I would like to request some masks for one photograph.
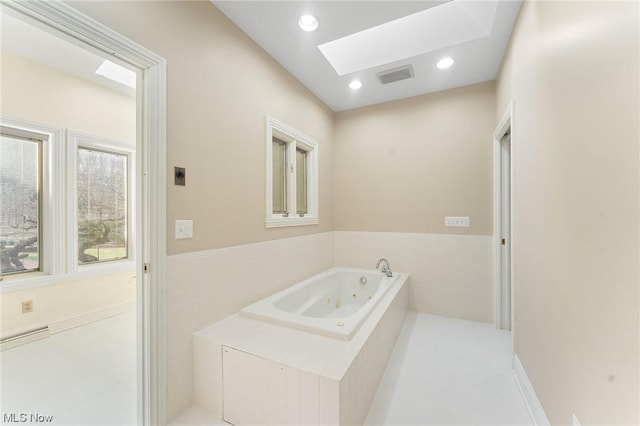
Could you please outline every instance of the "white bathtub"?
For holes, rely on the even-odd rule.
[[[373,309],[402,274],[394,273],[394,277],[387,277],[379,271],[336,267],[312,277],[260,301],[246,307],[240,311],[240,315],[346,340],[350,340]]]

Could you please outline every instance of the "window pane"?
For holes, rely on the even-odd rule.
[[[40,159],[41,143],[33,141],[20,139],[6,135],[2,135],[0,143],[0,274],[40,270],[40,240],[39,235],[40,201],[39,189],[40,183]]]
[[[298,148],[296,150],[296,202],[297,206],[296,210],[298,214],[306,214],[307,212],[307,167],[307,152]]]
[[[283,214],[287,212],[286,197],[286,143],[276,138],[273,138],[272,147],[273,178],[272,181],[273,188],[272,189],[273,198],[272,202],[273,214]]]
[[[78,260],[81,264],[128,258],[127,248],[128,204],[127,195],[127,157],[124,155],[78,148],[78,201]]]

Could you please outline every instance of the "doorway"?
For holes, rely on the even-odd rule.
[[[495,250],[494,254],[495,260],[495,319],[496,327],[506,330],[512,330],[514,318],[513,305],[513,275],[512,258],[513,236],[512,228],[513,218],[513,163],[513,138],[512,131],[513,101],[503,116],[494,133],[494,244]]]
[[[134,379],[136,399],[136,425],[166,424],[166,372],[164,276],[165,242],[165,166],[166,63],[164,59],[125,38],[62,2],[22,2],[9,0],[1,2],[0,13],[9,15],[74,44],[80,48],[107,57],[134,71],[137,76],[135,134],[135,160],[130,160],[135,166],[135,184],[131,194],[136,200],[130,219],[136,223],[135,234],[135,245],[128,246],[136,262],[133,282],[135,297],[135,341],[134,350],[136,355]],[[63,275],[70,262],[61,262],[52,271]],[[84,261],[98,259],[109,251],[103,249],[102,254],[85,257]],[[51,280],[54,274],[43,271],[44,280]],[[31,407],[29,411],[37,412],[39,407]],[[54,210],[51,215],[65,215]],[[52,257],[60,253],[50,250]],[[112,253],[122,253],[122,250],[111,250]],[[60,159],[65,157],[59,152]],[[64,216],[60,221],[65,224]]]

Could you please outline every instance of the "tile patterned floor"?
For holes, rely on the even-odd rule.
[[[85,426],[102,425],[136,425],[136,341],[135,312],[130,312],[52,335],[47,338],[0,352],[0,410],[3,414],[12,413],[38,414],[44,416],[53,416],[53,421],[46,424],[63,426],[81,425]]]

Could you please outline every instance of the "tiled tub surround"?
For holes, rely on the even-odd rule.
[[[333,266],[333,232],[321,233],[210,250],[167,256],[167,346],[168,418],[172,419],[192,405],[193,386],[192,353],[192,333],[236,313],[242,308]]]
[[[361,268],[372,268],[371,260],[383,256],[388,259],[393,270],[407,271],[411,276],[411,310],[418,312],[487,323],[492,322],[494,314],[493,309],[494,286],[493,279],[493,235],[427,234],[419,233],[335,231],[334,235],[335,247],[335,266],[347,266]]]
[[[269,364],[281,364],[286,388],[280,400],[274,400],[275,389],[264,397],[284,409],[273,419],[263,419],[264,408],[254,405],[243,407],[243,418],[268,424],[272,421],[283,424],[328,425],[350,425],[363,423],[383,372],[409,308],[409,275],[401,274],[350,341],[346,341],[252,319],[235,314],[193,334],[194,404],[208,411],[211,416],[217,419],[223,419],[224,396],[223,391],[223,357],[260,359]],[[233,406],[236,401],[226,401],[227,407]],[[246,389],[251,388],[253,384],[247,382]]]
[[[484,236],[407,233],[334,231],[197,252],[167,256],[167,264],[168,418],[173,419],[193,404],[192,333],[231,315],[248,305],[264,298],[320,272],[335,266],[351,266],[371,270],[379,257],[387,257],[394,271],[407,271],[411,274],[410,293],[411,309],[420,312],[485,322],[492,322],[492,236]]]

